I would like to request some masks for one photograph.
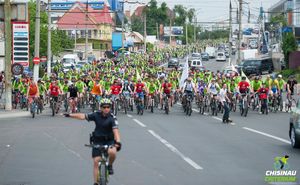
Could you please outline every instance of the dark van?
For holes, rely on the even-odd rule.
[[[255,75],[260,75],[264,73],[271,73],[274,71],[274,67],[273,64],[272,59],[268,57],[269,58],[262,58],[248,59],[243,61],[242,66],[241,66],[243,70],[246,75],[257,74]]]

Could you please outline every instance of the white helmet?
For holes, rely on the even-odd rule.
[[[280,74],[279,73],[278,78],[282,78],[282,75]]]

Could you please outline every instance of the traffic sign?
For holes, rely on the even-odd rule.
[[[40,58],[38,57],[34,57],[33,59],[33,63],[36,65],[38,65],[40,62]]]
[[[47,57],[46,56],[42,56],[40,60],[42,62],[46,62],[47,61]]]

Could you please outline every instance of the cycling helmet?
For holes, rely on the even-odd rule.
[[[112,104],[110,99],[105,98],[100,101],[100,105],[101,107],[107,105],[111,106]]]
[[[259,80],[259,76],[257,76],[256,75],[255,80]]]
[[[278,78],[282,78],[282,75],[280,74],[279,73]]]

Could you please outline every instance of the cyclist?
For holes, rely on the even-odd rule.
[[[138,100],[138,98],[142,100],[142,104],[143,104],[144,96],[145,84],[140,80],[142,79],[138,79],[138,81],[135,85],[135,87],[134,92],[136,93],[136,97]],[[143,105],[142,106],[143,108]]]
[[[161,109],[163,109],[163,97],[164,95],[168,97],[169,98],[168,101],[169,107],[170,107],[172,99],[171,91],[172,89],[172,85],[166,77],[165,80],[161,87],[160,91],[161,95],[160,97]]]
[[[297,89],[294,87],[297,87],[298,82],[297,81],[295,78],[295,76],[290,76],[287,82],[287,91],[288,91],[290,95],[294,95],[294,91],[295,92],[294,90],[295,88],[297,93]]]
[[[37,83],[32,79],[34,78],[29,79],[31,80],[27,90],[27,96],[26,96],[28,99],[29,107],[31,107],[31,105],[32,101],[36,100],[39,96],[39,89]]]
[[[268,96],[269,90],[270,89],[266,88],[266,84],[264,83],[262,83],[262,87],[259,89],[258,89],[257,93],[259,93],[259,98],[261,102],[261,109],[260,113],[261,115],[264,109],[266,110],[266,114],[268,114],[267,105]]]
[[[114,101],[119,100],[119,96],[122,92],[122,87],[118,80],[119,79],[115,79],[113,84],[110,88],[110,90],[109,94],[113,95],[112,96],[111,99]],[[119,108],[117,107],[112,107],[115,108]]]
[[[262,81],[260,80],[259,76],[256,76],[254,80],[251,81],[251,87],[253,91],[254,94],[255,92],[254,97],[251,97],[255,99],[254,100],[255,103],[257,108],[259,106],[257,101],[256,102],[255,100],[257,100],[257,98],[258,94],[255,93],[258,91],[258,89],[260,89],[262,85]]]
[[[83,101],[84,93],[86,92],[84,92],[86,85],[81,79],[80,77],[77,82],[75,84],[76,88],[77,87],[79,94],[78,98],[80,99],[79,103],[81,104],[85,103]]]
[[[220,85],[219,87],[218,83],[216,83],[216,79],[212,79],[207,88],[207,92],[210,94],[210,98],[213,99],[217,100],[218,89],[220,89]]]
[[[52,82],[49,88],[49,94],[51,98],[52,96],[53,101],[57,103],[58,103],[58,98],[60,94],[62,94],[60,89],[58,85],[56,80],[52,81]],[[56,113],[58,113],[59,107],[58,105],[56,108]]]
[[[240,101],[240,106],[242,105],[241,100],[242,102],[242,98],[244,96],[248,95],[246,94],[249,93],[250,89],[250,84],[246,81],[246,77],[244,76],[243,75],[242,80],[243,81],[239,82],[238,87],[239,93],[241,94]],[[248,103],[248,98],[247,101]]]
[[[181,89],[182,94],[183,92],[182,105],[185,106],[186,104],[186,100],[187,96],[191,97],[192,101],[193,100],[194,94],[195,92],[196,94],[197,90],[194,83],[192,81],[192,77],[188,77],[186,81]]]
[[[118,127],[118,122],[115,116],[111,112],[110,107],[111,109],[112,104],[110,100],[105,98],[101,100],[100,105],[101,109],[100,111],[87,114],[80,113],[70,114],[64,114],[65,117],[69,117],[81,120],[94,121],[95,125],[95,128],[91,138],[92,144],[99,145],[110,145],[108,152],[109,158],[108,156],[109,162],[108,171],[110,175],[114,175],[113,164],[116,158],[116,152],[121,150],[121,142],[120,135]],[[101,151],[95,148],[92,149],[93,167],[94,185],[98,185],[97,180],[99,171],[98,170],[98,165],[101,160]]]
[[[147,86],[148,90],[147,88],[148,96],[148,107],[152,106],[151,105],[151,101],[153,97],[153,100],[157,92],[157,88],[158,90],[156,83],[155,84],[154,79],[152,76],[147,84]]]
[[[69,100],[70,112],[74,113],[75,112],[77,111],[77,105],[79,94],[78,88],[73,84],[75,83],[71,83],[68,89],[67,97]]]

